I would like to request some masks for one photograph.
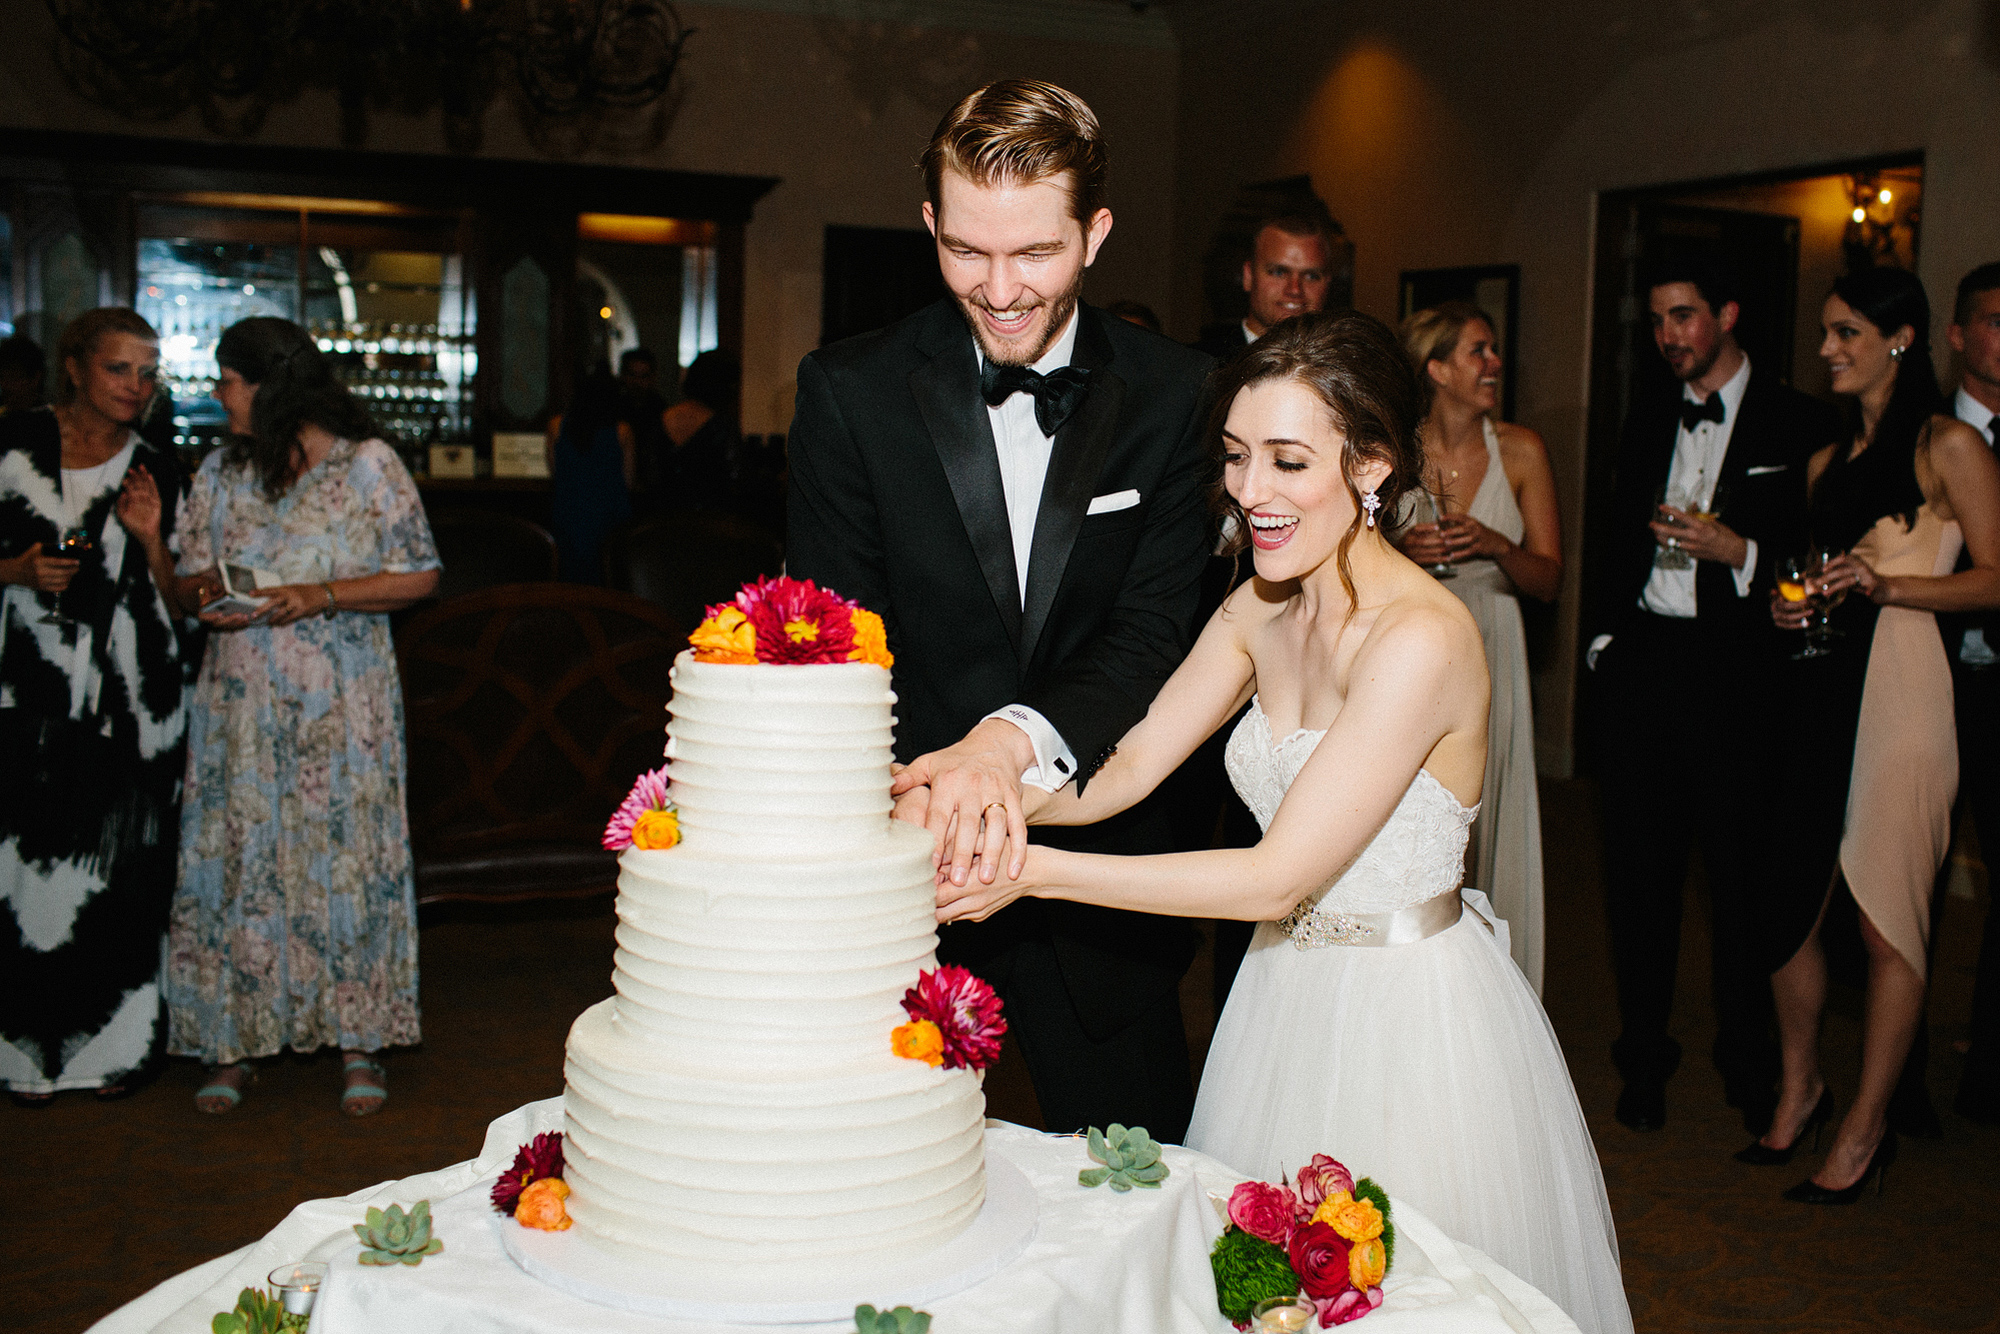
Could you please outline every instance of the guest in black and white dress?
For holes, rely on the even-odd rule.
[[[174,459],[141,439],[131,426],[152,395],[159,354],[154,330],[130,309],[86,311],[65,330],[56,353],[62,377],[56,406],[0,416],[0,767],[0,1062],[0,1080],[20,1105],[44,1106],[58,1090],[93,1089],[101,1099],[123,1095],[159,1051],[161,946],[175,878],[183,736],[182,669],[174,612],[160,588],[173,586],[166,542],[181,487]],[[94,548],[74,561],[56,555],[65,530],[85,530]]]

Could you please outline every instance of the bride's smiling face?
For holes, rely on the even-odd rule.
[[[1224,485],[1248,518],[1256,575],[1272,582],[1304,578],[1334,556],[1358,513],[1341,470],[1345,441],[1326,406],[1310,388],[1293,380],[1265,380],[1244,387],[1232,401],[1223,432]],[[1364,491],[1381,480],[1371,474],[1388,471],[1384,465],[1370,465],[1369,473],[1356,477],[1357,486]]]

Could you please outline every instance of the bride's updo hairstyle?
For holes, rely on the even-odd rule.
[[[1305,314],[1281,323],[1214,372],[1210,383],[1214,399],[1208,430],[1215,475],[1210,494],[1212,510],[1235,521],[1223,554],[1238,555],[1250,545],[1250,524],[1240,505],[1229,495],[1222,474],[1223,430],[1235,397],[1250,385],[1288,379],[1315,393],[1344,439],[1341,463],[1343,478],[1355,506],[1355,517],[1337,547],[1337,570],[1351,603],[1355,597],[1349,562],[1350,547],[1364,527],[1361,493],[1352,479],[1369,462],[1387,463],[1390,472],[1376,491],[1382,515],[1393,515],[1403,495],[1419,484],[1423,465],[1418,431],[1429,405],[1427,393],[1395,333],[1377,318],[1356,312]]]

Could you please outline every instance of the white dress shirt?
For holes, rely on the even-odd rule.
[[[1667,485],[1668,496],[1691,497],[1688,508],[1709,511],[1751,371],[1748,356],[1718,392],[1725,413],[1721,423],[1703,420],[1691,430],[1682,424],[1678,429]],[[1676,570],[1654,566],[1638,601],[1643,609],[1665,616],[1690,620],[1696,616],[1696,563],[1691,562],[1689,568]],[[1733,572],[1737,596],[1746,598],[1751,590],[1758,552],[1755,540],[1746,539],[1746,554],[1742,567]],[[1703,401],[1689,385],[1683,385],[1684,401],[1699,403]]]
[[[1961,387],[1956,394],[1954,402],[1954,416],[1981,432],[1991,446],[1995,443],[1994,412],[1976,399]],[[1974,626],[1965,630],[1959,652],[1960,661],[1976,666],[1988,666],[2000,660],[2000,656],[1988,643],[1981,627]]]
[[[998,460],[1016,566],[1019,596],[1025,606],[1030,557],[1046,473],[1052,453],[1053,438],[1042,433],[1035,414],[1033,395],[1017,392],[987,410]],[[1054,726],[1036,710],[1016,702],[985,716],[1003,718],[1021,728],[1034,746],[1036,762],[1022,774],[1022,783],[1052,792],[1058,790],[1076,774],[1075,756]],[[1073,311],[1069,322],[1032,369],[1043,375],[1070,365],[1077,332],[1077,314]]]

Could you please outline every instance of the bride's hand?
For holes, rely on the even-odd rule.
[[[936,918],[940,925],[956,921],[982,921],[1024,895],[1032,896],[1038,885],[1036,874],[1049,854],[1048,848],[1030,846],[1022,860],[1022,873],[1018,880],[999,875],[991,885],[972,877],[963,885],[955,884],[948,865],[940,868],[936,888]]]

